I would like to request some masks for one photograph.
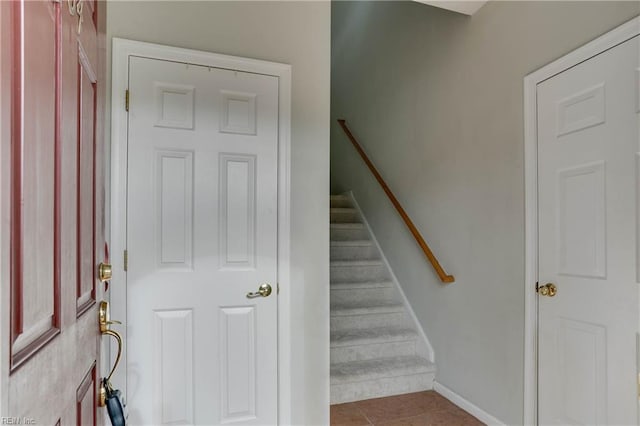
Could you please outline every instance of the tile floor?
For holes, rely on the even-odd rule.
[[[331,426],[365,426],[369,425],[382,426],[472,426],[483,425],[479,420],[433,391],[421,392],[335,405],[330,406]]]

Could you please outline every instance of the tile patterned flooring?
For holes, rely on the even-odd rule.
[[[455,405],[445,398],[433,391],[420,392],[335,405],[330,406],[331,426],[365,426],[369,425],[382,426],[472,426],[484,425],[479,420]]]

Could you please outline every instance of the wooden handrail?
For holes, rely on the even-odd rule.
[[[382,188],[400,215],[424,253],[426,257],[433,267],[443,283],[451,283],[455,281],[454,276],[447,274],[442,267],[406,212],[388,186],[353,135],[347,126],[345,119],[337,119],[338,122],[355,148]]]

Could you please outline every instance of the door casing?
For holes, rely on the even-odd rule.
[[[525,311],[524,356],[524,408],[523,421],[525,425],[537,425],[537,362],[538,300],[535,288],[538,277],[538,194],[537,153],[538,149],[537,130],[537,84],[626,41],[640,34],[640,16],[639,16],[534,72],[524,77],[524,106],[525,200]]]
[[[117,38],[113,38],[112,54],[111,141],[111,179],[107,183],[107,191],[110,195],[110,218],[106,219],[111,226],[111,257],[113,272],[111,291],[111,317],[124,323],[121,332],[126,343],[126,322],[127,275],[124,269],[124,252],[126,248],[127,224],[127,169],[128,113],[125,109],[125,92],[128,88],[129,57],[134,56],[206,66],[274,76],[279,79],[278,168],[278,282],[278,415],[280,424],[289,424],[291,420],[291,374],[290,267],[290,162],[291,142],[290,138],[291,118],[291,65],[135,41]],[[114,374],[112,382],[126,393],[126,360]],[[116,355],[111,351],[112,358]],[[126,359],[126,344],[124,355]]]

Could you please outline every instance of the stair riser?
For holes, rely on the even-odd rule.
[[[354,329],[367,329],[381,327],[406,327],[410,324],[405,313],[402,312],[398,313],[362,315],[343,316],[330,317],[330,331],[338,331]]]
[[[376,248],[372,245],[365,245],[361,246],[332,246],[330,249],[330,260],[356,260],[375,259],[379,259],[380,257]]]
[[[370,303],[374,306],[378,302],[399,302],[399,296],[395,288],[390,287],[388,288],[356,289],[350,290],[332,290],[330,293],[331,304],[346,304],[349,302],[355,302],[360,301],[364,303]]]
[[[331,266],[330,271],[330,282],[361,282],[365,281],[388,280],[389,276],[385,265],[367,265],[363,266]]]
[[[408,356],[415,355],[415,341],[406,341],[402,342],[391,342],[341,347],[335,347],[330,349],[330,359],[331,364],[365,360],[387,357]]]
[[[351,212],[330,212],[330,223],[359,223],[362,221],[356,211]]]
[[[424,373],[407,376],[403,376],[371,380],[361,382],[331,385],[330,395],[330,404],[336,404],[375,398],[429,390],[433,389],[434,373]]]
[[[351,208],[352,206],[351,200],[347,197],[331,197],[330,200],[330,207],[333,208]]]
[[[358,228],[354,229],[330,229],[330,239],[333,241],[344,241],[361,240],[365,240],[369,239],[366,229],[362,228]]]

